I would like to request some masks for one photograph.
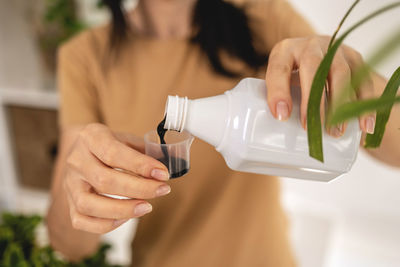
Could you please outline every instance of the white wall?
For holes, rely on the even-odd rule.
[[[301,181],[286,178],[282,179],[284,191],[283,201],[290,214],[292,221],[292,237],[302,267],[330,267],[349,266],[353,267],[386,266],[400,266],[400,170],[388,167],[376,161],[361,150],[355,164],[350,173],[329,183],[321,183]],[[353,1],[338,0],[334,1],[324,0],[289,0],[297,9],[308,18],[317,31],[323,34],[332,34],[342,16]],[[391,32],[400,27],[400,7],[364,25],[347,39],[346,43],[359,51],[367,58]],[[362,17],[376,9],[394,1],[386,0],[363,0],[354,11],[345,25],[344,29]],[[376,69],[388,78],[400,64],[400,49],[387,61]]]
[[[15,0],[11,1],[5,0],[0,0],[0,87],[17,87],[22,89],[29,88],[37,88],[42,86],[42,72],[41,64],[37,52],[33,34],[34,25],[28,20],[32,5],[23,0]]]

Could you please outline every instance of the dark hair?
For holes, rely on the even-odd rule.
[[[235,77],[241,74],[228,69],[223,64],[220,56],[222,51],[226,52],[230,55],[236,57],[247,65],[255,70],[267,64],[268,56],[260,52],[255,48],[254,41],[257,36],[250,30],[248,19],[244,11],[230,3],[220,0],[197,0],[194,10],[193,21],[194,36],[192,38],[192,42],[197,43],[206,54],[215,72],[230,77]],[[111,42],[111,49],[118,47],[125,41],[129,27],[126,21],[122,7],[122,0],[102,0],[108,6],[111,11],[113,20],[110,38]]]

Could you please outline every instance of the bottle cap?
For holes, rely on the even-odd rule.
[[[166,117],[166,121],[164,127],[165,129],[179,131],[179,132],[183,131],[185,125],[187,109],[188,107],[188,97],[168,96],[167,100],[165,113]]]

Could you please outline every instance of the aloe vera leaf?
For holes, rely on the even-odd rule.
[[[378,109],[376,117],[375,129],[373,134],[367,134],[365,142],[364,147],[369,148],[376,148],[380,146],[390,114],[392,108],[394,103],[384,108]],[[383,93],[382,94],[381,98],[387,98],[391,99],[395,98],[395,97],[400,86],[400,66],[394,73],[387,84]]]
[[[355,117],[357,117],[369,112],[377,110],[381,110],[390,107],[395,103],[400,103],[400,96],[395,98],[376,98],[372,99],[362,100],[351,102],[346,103],[338,107],[337,111],[334,114],[331,119],[333,124],[338,124],[346,121]]]
[[[322,131],[320,113],[320,106],[324,85],[329,73],[330,67],[333,61],[333,59],[338,49],[346,37],[354,30],[373,18],[387,11],[400,6],[400,2],[395,2],[384,7],[370,14],[355,24],[339,37],[328,50],[320,64],[315,75],[311,88],[307,110],[307,129],[309,149],[309,155],[314,158],[322,162],[323,162]]]
[[[355,72],[352,77],[352,81],[346,84],[340,91],[341,92],[335,103],[336,106],[339,106],[345,103],[346,99],[348,99],[348,95],[353,92],[353,88],[357,91],[365,80],[370,74],[372,68],[378,65],[382,62],[397,49],[400,47],[400,30],[399,30],[394,34],[379,47],[367,61],[367,63],[359,67]],[[331,106],[330,105],[326,122],[328,126],[334,125],[330,119],[331,113],[335,112],[338,109]]]
[[[333,43],[336,39],[336,37],[338,33],[342,27],[347,18],[350,14],[352,11],[360,1],[361,0],[356,0],[352,5],[347,11],[342,19],[339,24],[336,30],[330,40],[328,47],[328,50],[332,45]]]

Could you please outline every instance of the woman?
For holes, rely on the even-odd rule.
[[[59,52],[59,87],[61,95],[60,123],[61,141],[52,190],[52,202],[48,215],[48,221],[51,243],[66,256],[75,260],[91,253],[96,249],[101,234],[111,231],[130,219],[141,217],[132,247],[132,266],[148,267],[159,266],[295,266],[286,234],[287,222],[279,203],[279,186],[277,178],[234,172],[228,169],[221,156],[205,143],[198,141],[192,147],[192,165],[189,175],[168,182],[168,172],[163,164],[143,154],[142,134],[153,129],[162,118],[166,96],[172,94],[197,98],[219,94],[233,87],[243,77],[265,77],[268,88],[268,104],[273,116],[283,121],[289,118],[292,106],[289,90],[292,71],[298,69],[302,93],[301,119],[304,126],[306,106],[312,78],[326,49],[329,38],[315,35],[307,23],[283,0],[248,1],[237,5],[219,0],[142,0],[134,10],[124,15],[117,0],[107,0],[113,16],[113,24],[84,32],[64,45]],[[342,47],[335,59],[329,78],[331,99],[335,99],[342,82],[349,78],[352,70],[362,63],[360,55],[349,47]],[[381,148],[371,152],[375,157],[393,165],[399,166],[400,151],[399,143],[393,141],[400,136],[397,128],[400,123],[399,108],[393,110]],[[376,75],[360,88],[360,99],[379,95],[385,84],[383,79]],[[360,118],[360,127],[365,132],[373,132],[375,119],[373,113]],[[343,125],[328,130],[333,136],[340,136],[345,129]],[[118,200],[109,198],[99,193],[127,196],[130,200]],[[269,59],[267,71],[266,66],[268,53]]]

